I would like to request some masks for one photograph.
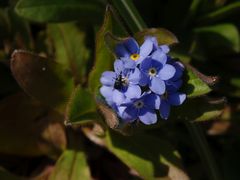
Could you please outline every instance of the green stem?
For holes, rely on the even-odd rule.
[[[206,169],[207,174],[208,172],[209,179],[214,180],[221,180],[220,176],[216,162],[213,157],[212,153],[210,149],[207,141],[203,131],[200,125],[193,122],[187,122],[185,123],[191,136],[197,152],[198,152],[199,155],[203,165]]]
[[[186,127],[187,125],[188,130],[191,135],[202,162],[203,166],[206,167],[206,172],[207,172],[210,179],[215,180],[219,180],[221,179],[219,173],[215,160],[214,160],[207,141],[205,136],[200,126],[197,124],[189,122],[186,122]],[[139,14],[137,10],[131,0],[109,0],[110,2],[113,6],[119,13],[130,29],[132,33],[135,33],[144,29],[148,27],[147,26]]]
[[[109,0],[109,1],[118,12],[119,14],[127,24],[132,33],[137,33],[135,32],[141,31],[146,28],[147,28],[147,26],[139,14],[137,10],[131,0]]]

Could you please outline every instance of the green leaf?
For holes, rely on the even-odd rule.
[[[64,107],[67,101],[71,94],[74,85],[71,76],[64,70],[62,66],[58,64],[53,61],[31,53],[25,51],[17,50],[12,54],[11,66],[11,70],[15,78],[24,91],[41,102],[48,106],[59,108],[59,110]]]
[[[13,9],[9,9],[8,11],[8,15],[11,29],[11,37],[14,44],[13,48],[30,49],[34,48],[33,47],[33,41],[31,36],[31,32],[29,23],[27,23],[27,21],[17,15]]]
[[[77,83],[84,81],[84,79],[86,72],[86,67],[87,61],[89,57],[89,51],[86,47],[84,43],[85,43],[85,36],[84,32],[79,29],[76,24],[72,23],[66,23],[62,24],[52,24],[48,25],[48,29],[47,27],[50,42],[53,42],[55,53],[57,63],[58,62],[66,67],[71,70],[72,74],[74,75],[75,81]]]
[[[147,27],[146,26],[146,25],[143,20],[142,20],[140,15],[132,2],[133,1],[119,0],[111,0],[111,2],[117,10],[118,12],[126,23],[133,33],[134,32],[139,32],[137,31],[142,30]]]
[[[232,78],[230,82],[230,83],[238,88],[240,88],[240,79],[238,78]]]
[[[221,20],[225,18],[227,18],[232,15],[238,16],[237,15],[240,11],[240,2],[233,2],[218,9],[203,16],[204,17],[199,18],[198,22],[202,24],[211,23]]]
[[[178,40],[174,34],[167,30],[163,28],[150,28],[148,29],[144,29],[144,30],[137,33],[134,36],[139,43],[142,44],[144,41],[145,36],[155,36],[157,38],[159,45],[164,45],[164,44],[168,45],[172,45],[178,43]]]
[[[51,1],[47,0],[36,1],[34,0],[20,0],[17,4],[15,9],[18,14],[30,20],[31,20],[39,22],[62,22],[76,20],[81,20],[84,22],[97,22],[101,19],[101,15],[103,11],[103,7],[100,1],[92,0],[52,0]]]
[[[139,175],[145,179],[152,180],[158,177],[162,177],[167,176],[168,172],[168,166],[173,166],[181,169],[181,161],[174,148],[166,141],[160,138],[144,134],[135,134],[132,136],[124,136],[116,132],[110,131],[107,137],[107,143],[109,150],[113,152],[117,157],[125,163],[131,168],[135,169],[139,174]]]
[[[200,97],[200,98],[187,99],[181,106],[175,107],[172,108],[172,112],[170,114],[170,119],[188,120],[191,121],[202,121],[211,120],[221,115],[222,111],[223,112],[225,101],[224,99],[212,100],[208,100],[210,99]]]
[[[49,178],[51,180],[57,180],[61,179],[66,180],[88,180],[92,179],[90,174],[90,170],[88,166],[87,159],[86,155],[88,147],[86,147],[86,138],[83,134],[81,128],[74,127],[68,126],[67,130],[68,142],[68,149],[64,151],[58,160],[56,164],[55,168]]]
[[[190,98],[203,95],[208,93],[212,90],[211,89],[208,85],[207,82],[210,84],[214,83],[216,80],[215,81],[214,77],[206,76],[197,71],[196,69],[187,64],[185,64],[185,69],[183,77],[183,86],[181,89],[182,92],[186,93],[188,98]]]
[[[49,179],[52,180],[57,180],[61,179],[66,180],[91,180],[90,171],[87,164],[86,159],[84,152],[75,150],[66,150],[61,156],[57,162],[56,166],[52,174],[51,174]]]
[[[97,34],[96,41],[95,63],[94,67],[89,76],[89,87],[91,91],[95,93],[97,92],[100,85],[100,78],[102,73],[107,70],[110,70],[112,67],[113,62],[114,58],[107,47],[105,43],[105,41],[104,37],[107,32],[111,32],[112,30],[112,16],[109,6],[106,10],[104,21],[103,25],[102,26]]]
[[[80,123],[85,122],[91,119],[91,118],[95,118],[92,115],[96,112],[96,108],[95,101],[92,94],[89,91],[78,86],[74,91],[71,96],[69,103],[67,107],[67,110],[65,119],[66,123]]]
[[[0,37],[2,40],[1,44],[4,44],[1,46],[5,46],[5,51],[8,55],[11,53],[12,49],[16,48],[31,49],[33,46],[33,42],[31,36],[30,28],[28,23],[17,15],[12,8],[9,8],[0,10]]]
[[[205,50],[207,52],[211,55],[215,56],[218,55],[222,55],[230,53],[234,53],[239,52],[240,44],[240,38],[238,30],[236,26],[232,24],[220,24],[218,25],[209,26],[205,27],[197,28],[194,31],[196,35],[198,40],[203,44],[204,44]]]

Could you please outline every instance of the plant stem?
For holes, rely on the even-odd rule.
[[[221,180],[220,176],[216,162],[213,157],[212,153],[210,149],[207,141],[203,131],[200,125],[193,122],[185,122],[187,128],[192,138],[195,148],[199,155],[202,162],[202,164],[205,168],[207,173],[208,173],[209,179],[214,180]]]
[[[198,152],[202,162],[203,166],[206,167],[206,171],[208,175],[211,180],[221,180],[220,175],[215,161],[213,157],[208,144],[205,136],[200,126],[197,124],[189,122],[186,122],[186,125],[196,147],[197,152]],[[131,0],[109,0],[110,2],[113,6],[119,13],[130,29],[132,33],[135,33],[144,29],[148,27],[147,26],[141,17]]]
[[[123,19],[124,20],[131,31],[133,33],[137,33],[135,32],[141,31],[146,28],[147,28],[147,26],[139,14],[137,10],[132,2],[132,0],[109,0],[109,1],[118,12],[119,14]]]

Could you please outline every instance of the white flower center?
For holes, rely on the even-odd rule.
[[[149,75],[152,76],[156,76],[157,74],[157,70],[154,68],[150,68],[148,72]]]

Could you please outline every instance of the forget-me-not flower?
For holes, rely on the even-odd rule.
[[[156,37],[148,36],[140,47],[134,38],[129,38],[120,43],[116,47],[115,52],[118,58],[114,63],[114,71],[105,71],[102,75],[100,80],[102,84],[100,92],[109,106],[116,112],[123,122],[132,122],[138,119],[145,124],[154,124],[157,120],[157,116],[156,112],[158,112],[163,119],[168,119],[171,106],[177,106],[182,104],[186,98],[186,94],[179,92],[183,82],[182,78],[184,67],[180,62],[173,60],[168,54],[170,48],[166,45],[159,45]]]
[[[146,39],[142,45],[140,47],[134,38],[128,38],[121,43],[116,46],[115,51],[117,57],[124,61],[124,66],[127,68],[135,68],[137,64],[140,64],[145,58],[149,56],[153,49],[153,43],[150,39]]]
[[[105,97],[106,101],[110,103],[110,102],[115,103],[118,105],[122,103],[126,98],[134,98],[136,93],[141,93],[141,89],[138,84],[140,79],[140,72],[138,68],[136,68],[133,70],[126,70],[123,65],[123,62],[117,59],[114,63],[114,70],[116,71],[105,71],[102,75],[100,80],[103,85],[100,89],[100,93]]]
[[[162,96],[161,94],[161,101],[160,110],[160,116],[164,119],[168,119],[170,112],[170,107],[173,106],[178,106],[182,104],[185,100],[186,98],[186,94],[178,92],[173,89],[169,86],[167,86],[166,91]]]
[[[125,120],[131,122],[139,118],[140,121],[145,124],[152,124],[156,123],[157,119],[157,115],[156,114],[155,109],[159,109],[160,105],[160,100],[159,96],[153,93],[147,93],[149,92],[142,94],[138,94],[138,97],[135,98],[130,100],[129,102],[122,105],[126,107],[124,111],[123,110],[122,115],[121,117]]]
[[[164,80],[168,80],[173,77],[176,71],[174,67],[171,65],[167,64],[163,64],[159,61],[155,60],[151,58],[146,58],[140,65],[141,74],[140,85],[144,86],[148,85],[151,91],[157,94],[162,95],[165,91],[166,88]]]

